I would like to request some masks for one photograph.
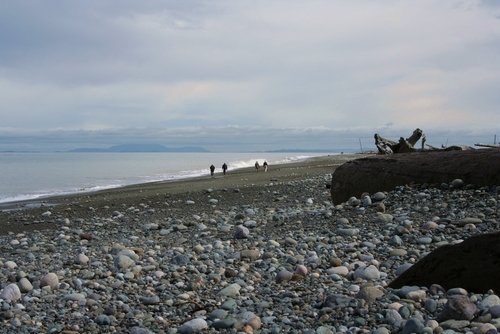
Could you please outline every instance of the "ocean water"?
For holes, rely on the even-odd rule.
[[[251,166],[258,160],[261,165],[266,160],[270,165],[291,162],[326,154],[310,153],[293,154],[287,153],[64,153],[0,153],[0,203],[46,197],[56,195],[69,194],[94,191],[141,183],[187,178],[205,175],[209,175],[209,166],[213,163],[216,167],[216,172],[220,172],[222,164],[226,162],[229,167],[228,171]]]

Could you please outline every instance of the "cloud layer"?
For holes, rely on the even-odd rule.
[[[459,135],[474,131],[490,137],[499,130],[500,80],[500,8],[492,1],[455,0],[402,2],[398,1],[195,1],[102,1],[68,2],[20,0],[0,3],[0,118],[0,133],[6,138],[13,134],[34,133],[84,133],[104,138],[106,131],[126,133],[133,131],[160,135],[156,129],[178,134],[187,144],[191,129],[197,134],[206,133],[206,137],[192,136],[221,148],[231,137],[215,136],[235,128],[247,133],[261,128],[267,138],[278,132],[285,134],[277,146],[287,145],[285,138],[308,141],[304,133],[349,133],[365,129],[357,134],[372,133],[390,123],[394,129],[411,129],[418,127],[438,132],[454,130]],[[251,147],[251,137],[240,145]]]

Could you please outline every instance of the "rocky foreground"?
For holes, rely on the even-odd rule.
[[[457,286],[446,289],[436,284],[428,287],[406,286],[396,289],[387,287],[391,281],[434,249],[446,244],[456,244],[471,236],[497,230],[500,195],[495,187],[473,188],[456,181],[436,187],[422,188],[398,187],[395,191],[375,193],[337,205],[331,203],[329,190],[324,187],[331,175],[327,174],[284,182],[274,178],[264,185],[175,194],[114,206],[90,207],[69,204],[57,211],[48,207],[32,217],[16,210],[10,213],[18,223],[34,225],[40,222],[54,224],[53,229],[1,236],[0,271],[0,333],[265,333],[496,333],[500,325],[500,298],[492,291],[476,293]]]

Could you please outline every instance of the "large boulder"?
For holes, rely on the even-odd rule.
[[[481,293],[485,293],[491,289],[500,294],[500,232],[486,234],[478,235],[467,239],[461,243],[452,245],[446,245],[434,250],[411,267],[390,283],[388,287],[395,288],[400,288],[404,286],[425,286],[429,287],[433,284],[438,284],[447,289],[459,287],[463,288],[470,292]]]
[[[360,197],[364,192],[373,193],[380,191],[389,191],[400,185],[413,184],[433,184],[448,183],[455,179],[461,179],[467,184],[473,184],[479,186],[500,185],[500,149],[492,148],[460,151],[436,151],[405,153],[390,155],[377,155],[349,161],[338,167],[332,175],[331,196],[334,203],[338,204],[346,201],[353,196]]]

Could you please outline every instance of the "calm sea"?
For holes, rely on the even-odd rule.
[[[262,164],[266,159],[269,164],[285,163],[325,154],[311,153],[296,154],[274,153],[0,153],[0,203],[45,197],[55,195],[94,191],[134,184],[166,180],[173,180],[209,174],[209,167],[212,163],[217,167],[216,172],[220,172],[222,164],[226,162],[231,170],[252,166],[257,160]]]

